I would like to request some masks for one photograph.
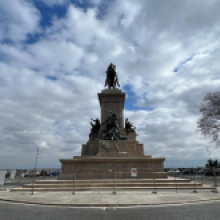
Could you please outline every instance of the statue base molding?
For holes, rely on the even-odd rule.
[[[97,179],[113,179],[113,170],[117,168],[116,178],[122,179],[126,178],[153,178],[155,174],[155,178],[168,179],[167,174],[164,170],[164,164],[165,158],[153,158],[150,156],[136,157],[120,156],[114,157],[84,156],[78,156],[71,159],[60,159],[62,166],[60,175],[58,176],[58,180],[72,180],[74,177],[74,170],[76,169],[76,180]],[[136,177],[131,177],[131,168],[136,168],[138,172]],[[153,172],[154,168],[157,169],[155,173]],[[146,167],[148,169],[142,169]]]

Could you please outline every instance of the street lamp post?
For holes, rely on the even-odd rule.
[[[210,152],[209,148],[207,148],[206,151],[209,152],[209,159],[212,159],[212,156],[210,155],[211,151]]]
[[[35,177],[36,173],[35,172],[33,176],[32,183],[32,196],[34,193],[34,185]],[[37,147],[36,161],[35,166],[34,172],[36,171],[37,163],[37,161],[39,153],[39,147]]]

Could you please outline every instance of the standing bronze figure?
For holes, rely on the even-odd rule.
[[[117,75],[117,70],[115,65],[111,63],[108,67],[107,71],[106,72],[105,88],[108,85],[109,90],[112,86],[114,90],[116,87],[116,82],[119,87],[120,87],[120,86]]]
[[[90,134],[97,134],[99,131],[101,125],[99,119],[97,118],[96,120],[90,119],[96,123],[94,125],[92,122],[90,123],[92,127],[91,130]]]
[[[132,133],[134,133],[136,128],[137,127],[132,126],[134,125],[128,121],[128,118],[126,118],[125,123],[125,129],[127,134]]]

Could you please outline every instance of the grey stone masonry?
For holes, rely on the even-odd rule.
[[[109,110],[118,114],[119,116],[119,126],[120,128],[124,128],[124,108],[125,98],[126,94],[124,93],[119,89],[106,89],[99,93],[98,92],[99,103],[100,101],[101,113],[101,123],[102,123],[106,120],[108,116],[112,116],[111,115],[107,110]]]
[[[98,139],[98,137],[94,135],[90,135],[90,139],[87,143],[82,145],[82,149],[81,154],[83,156],[104,156],[102,157],[113,155],[111,156],[118,154],[117,156],[136,156],[141,157],[139,156],[144,156],[144,148],[143,144],[139,144],[139,143],[136,139],[136,133],[130,133],[127,135],[123,128],[122,130],[122,134],[128,137],[127,138],[127,140],[117,140],[119,141],[113,140],[115,141],[109,140],[102,140]],[[106,143],[106,147],[103,147],[101,143]],[[116,145],[120,148],[118,152],[116,146]],[[110,149],[108,152],[108,147],[110,145]],[[126,152],[126,155],[125,153],[121,152]],[[114,152],[114,154],[111,153]]]

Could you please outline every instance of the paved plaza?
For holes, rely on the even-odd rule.
[[[133,191],[135,190],[127,191],[117,191],[116,189],[116,194],[112,194],[113,190],[103,191],[84,191],[76,192],[76,194],[72,194],[72,192],[34,192],[33,196],[30,192],[10,192],[10,188],[18,187],[26,183],[31,183],[32,179],[30,178],[26,178],[20,179],[18,178],[14,180],[6,179],[4,187],[0,192],[0,201],[8,201],[17,203],[36,204],[50,205],[73,206],[116,206],[145,205],[177,204],[189,203],[193,203],[205,201],[215,201],[220,200],[220,193],[214,193],[209,190],[197,190],[197,193],[193,193],[193,190],[189,189],[185,190],[158,190],[157,193],[154,193],[150,190]],[[213,177],[203,177],[203,182],[204,186],[209,186],[213,184]],[[196,176],[195,178],[197,182],[200,182],[202,176]],[[55,180],[57,177],[45,177],[45,179],[50,179]],[[44,177],[38,177],[37,180],[41,179]],[[220,178],[218,176],[218,183],[220,182]],[[220,188],[217,187],[218,191],[220,191]],[[185,178],[193,178],[189,177],[185,176]]]
[[[135,191],[130,192],[126,191],[121,191],[114,194],[111,192],[79,192],[74,195],[69,192],[35,192],[33,196],[30,192],[9,192],[5,191],[0,192],[0,201],[7,201],[30,204],[54,205],[71,206],[116,206],[139,205],[146,205],[173,204],[192,203],[204,201],[215,200],[220,200],[220,196],[219,193],[215,193],[208,191],[203,191],[196,193],[188,191],[183,190],[178,192],[169,191],[160,191],[156,194],[151,192]]]

